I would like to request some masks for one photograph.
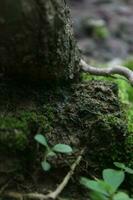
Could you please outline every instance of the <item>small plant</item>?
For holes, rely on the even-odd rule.
[[[114,162],[114,165],[122,170],[127,173],[132,174],[133,174],[133,169],[130,168],[125,166],[125,164],[117,162]]]
[[[42,160],[41,165],[44,171],[49,171],[51,167],[50,163],[47,161],[48,157],[52,157],[56,156],[57,153],[61,153],[68,154],[72,152],[72,148],[68,145],[64,144],[56,144],[55,146],[51,147],[49,146],[47,141],[45,137],[41,134],[36,134],[34,138],[37,142],[45,147],[45,152],[43,162]]]
[[[124,192],[118,191],[118,189],[124,180],[125,178],[125,172],[128,173],[133,174],[133,170],[127,167],[122,163],[115,162],[114,165],[117,167],[121,169],[121,170],[108,169],[104,169],[102,174],[103,180],[96,179],[94,180],[90,180],[84,177],[81,178],[80,183],[92,191],[90,195],[91,199],[94,200],[133,200],[133,199],[128,196],[129,195]]]

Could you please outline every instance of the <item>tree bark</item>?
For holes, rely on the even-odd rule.
[[[6,0],[0,2],[0,72],[6,76],[27,78],[33,80],[58,80],[56,79],[69,80],[74,79],[79,73],[79,53],[74,40],[69,13],[69,10],[66,4],[65,0],[16,0],[14,1]]]

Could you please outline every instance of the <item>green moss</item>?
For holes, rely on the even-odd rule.
[[[132,70],[133,70],[133,57],[130,57],[126,59],[123,64],[125,66]]]
[[[2,32],[1,39],[3,42],[1,45],[2,50],[1,55],[3,58],[7,55],[7,59],[0,59],[0,71],[4,70],[4,74],[9,77],[14,77],[18,79],[22,78],[28,80],[35,81],[45,80],[49,82],[56,81],[70,81],[77,78],[80,70],[79,64],[80,58],[80,54],[75,41],[71,24],[69,9],[64,1],[58,0],[49,0],[41,2],[37,0],[37,4],[32,1],[28,1],[29,12],[25,7],[22,0],[15,3],[13,2],[9,2],[10,13],[7,7],[8,7],[6,2],[0,3],[0,11],[2,18],[5,22],[5,26],[2,27]],[[30,23],[35,25],[29,28],[24,18],[30,19]],[[14,46],[15,51],[13,51],[8,47]],[[25,18],[21,13],[24,11],[25,13]],[[39,10],[35,8],[37,6]],[[15,10],[17,12],[12,12]]]
[[[133,154],[132,156],[133,148],[133,102],[133,89],[131,85],[125,80],[121,79],[121,77],[116,75],[117,79],[115,79],[104,77],[88,76],[84,74],[83,74],[82,78],[87,81],[88,80],[94,79],[95,81],[96,79],[103,80],[110,80],[111,82],[115,82],[118,86],[118,93],[120,101],[121,108],[123,111],[123,120],[116,120],[115,116],[112,115],[111,119],[108,119],[115,123],[116,125],[118,122],[118,127],[120,128],[123,123],[127,124],[128,131],[125,130],[125,137],[124,141],[123,141],[119,151],[116,152],[115,147],[116,146],[115,144],[113,148],[109,148],[112,150],[110,152],[111,154],[115,159],[112,160],[120,160],[122,157],[122,160],[121,161],[126,164],[132,168],[133,168]],[[108,115],[107,114],[104,118],[104,119],[108,117]],[[106,126],[108,123],[106,120],[105,122]],[[130,67],[132,64],[132,62],[130,62]],[[113,127],[113,124],[111,124],[111,127]],[[119,138],[119,136],[117,140],[121,139]],[[111,152],[113,150],[111,149],[114,149],[112,153]],[[118,154],[123,154],[123,156],[121,155]],[[108,131],[110,132],[112,129]],[[127,66],[129,67],[128,64]]]
[[[132,104],[133,100],[133,87],[125,80],[121,79],[121,76],[116,76],[117,79],[115,79],[104,77],[91,76],[91,75],[89,76],[85,74],[82,74],[82,79],[87,80],[110,80],[111,82],[115,82],[118,86],[118,93],[120,100],[122,104],[122,108],[125,113],[127,120],[128,126],[128,130],[129,132],[133,132],[133,102]]]
[[[89,160],[100,168],[111,165],[113,161],[120,160],[124,159],[124,151],[122,154],[122,150],[124,147],[125,137],[126,131],[126,127],[124,123],[124,119],[121,114],[118,100],[116,97],[118,91],[116,85],[111,84],[107,82],[97,82],[92,82],[76,85],[72,88],[72,92],[66,103],[60,104],[59,109],[57,105],[58,114],[56,113],[55,127],[52,132],[52,135],[46,134],[48,140],[54,144],[53,135],[56,135],[56,142],[68,143],[78,149],[80,145],[87,146],[88,150],[86,159],[89,163]]]
[[[125,121],[121,112],[119,102],[117,97],[118,93],[118,89],[116,85],[108,82],[100,81],[89,81],[89,82],[72,85],[70,89],[66,87],[49,88],[49,90],[42,86],[32,87],[26,87],[22,86],[10,88],[9,85],[0,87],[0,90],[4,89],[6,93],[5,97],[3,93],[0,105],[1,110],[0,115],[0,129],[3,128],[6,130],[6,135],[4,132],[0,132],[0,142],[2,151],[0,153],[4,155],[7,149],[10,151],[10,157],[18,159],[18,166],[23,166],[23,170],[32,165],[32,168],[36,163],[39,168],[40,166],[40,161],[43,155],[44,150],[40,147],[38,150],[36,141],[34,139],[34,134],[39,133],[44,134],[51,146],[58,143],[63,143],[71,145],[74,149],[78,150],[86,145],[87,149],[85,156],[86,162],[94,171],[94,165],[96,170],[111,165],[115,161],[121,161],[125,160],[125,152],[122,151],[125,147],[126,135],[127,135]],[[64,166],[64,158],[50,161],[53,167]],[[74,158],[68,158],[68,162],[72,162]],[[87,167],[83,164],[82,169]],[[6,106],[10,103],[10,107]],[[2,114],[6,111],[6,115]],[[4,134],[4,141],[2,138]],[[17,136],[16,132],[19,133]],[[10,161],[12,163],[11,158]]]
[[[15,151],[17,150],[21,151],[27,148],[29,144],[29,141],[28,141],[31,136],[34,137],[34,134],[38,131],[42,132],[40,131],[46,132],[51,130],[51,126],[48,118],[38,112],[39,113],[34,112],[22,111],[21,112],[16,114],[16,116],[11,116],[9,115],[5,117],[0,117],[0,147],[1,149],[5,149],[6,148],[11,149],[11,151]]]
[[[100,141],[104,142],[104,148],[102,154],[99,155],[101,160],[103,161],[106,157],[106,162],[101,164],[105,167],[106,165],[105,163],[110,163],[111,166],[114,161],[122,161],[126,159],[124,158],[125,150],[124,152],[125,146],[125,141],[127,133],[127,132],[124,119],[118,117],[111,114],[107,114],[109,115],[100,116],[102,119],[100,123],[100,126],[102,127],[98,127],[98,129],[101,135],[100,138],[100,140],[102,136],[102,140]],[[110,155],[109,157],[107,156]],[[111,163],[110,161],[111,159]]]
[[[23,150],[27,144],[27,127],[26,123],[12,116],[8,116],[4,117],[0,117],[0,149],[4,147],[7,147],[13,149],[18,149]]]

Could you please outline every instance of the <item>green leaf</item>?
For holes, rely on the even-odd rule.
[[[56,153],[52,151],[50,151],[47,153],[47,157],[52,157],[56,156]]]
[[[111,196],[114,192],[114,191],[113,187],[109,184],[102,180],[97,180],[97,182],[98,182],[100,187],[104,189],[110,196],[111,193]]]
[[[115,192],[124,180],[125,176],[125,173],[123,171],[119,171],[111,169],[106,169],[104,170],[103,171],[103,177],[104,181],[113,187],[114,192]]]
[[[115,194],[113,200],[132,200],[130,198],[126,193],[122,192],[117,192],[119,193]]]
[[[61,144],[56,144],[52,149],[53,151],[63,153],[71,153],[73,150],[72,149],[69,145]]]
[[[117,167],[122,169],[126,172],[130,174],[133,174],[133,169],[130,168],[125,166],[125,164],[117,162],[114,162],[114,165]]]
[[[125,168],[125,172],[130,173],[128,174],[133,174],[133,169],[126,167]]]
[[[114,165],[119,168],[121,169],[125,169],[126,165],[125,167],[125,164],[117,162],[114,162]]]
[[[48,145],[45,137],[41,134],[36,134],[38,135],[35,135],[34,139],[39,143],[45,146],[46,147],[48,147]]]
[[[108,196],[107,198],[105,195],[98,192],[94,192],[94,191],[90,193],[90,199],[93,200],[108,200]]]
[[[108,195],[107,196],[109,195],[105,188],[97,181],[90,180],[86,178],[82,177],[80,181],[80,184],[84,185],[85,187],[92,190],[100,193],[104,195]]]
[[[51,169],[51,165],[46,161],[43,161],[42,163],[41,161],[41,165],[44,171],[49,171]]]

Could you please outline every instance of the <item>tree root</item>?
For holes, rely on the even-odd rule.
[[[4,195],[4,196],[16,199],[23,200],[24,198],[31,199],[35,199],[44,200],[53,199],[53,200],[58,198],[58,197],[63,190],[65,188],[69,181],[72,176],[73,175],[76,168],[79,164],[82,158],[83,154],[85,150],[86,149],[82,149],[79,155],[76,160],[71,166],[70,170],[66,175],[62,181],[58,186],[56,190],[46,195],[38,193],[32,193],[24,194],[13,192],[9,192],[8,194]]]
[[[88,72],[90,74],[100,76],[110,76],[114,74],[122,75],[122,76],[126,77],[131,85],[133,86],[133,71],[123,66],[115,66],[104,68],[100,68],[94,67],[90,65],[88,65],[85,61],[81,59],[80,64],[81,67],[84,72]]]
[[[0,188],[0,197],[1,195],[6,189],[12,181],[12,179],[9,180],[9,181]]]

